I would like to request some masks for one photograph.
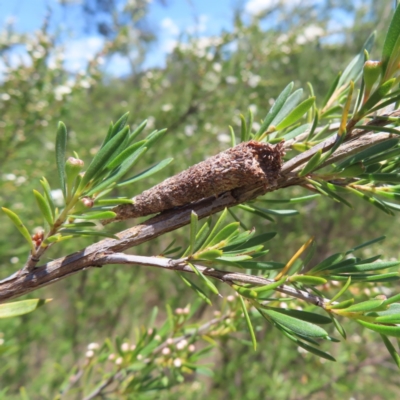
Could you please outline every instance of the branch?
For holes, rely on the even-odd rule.
[[[282,166],[280,175],[276,181],[267,186],[263,183],[257,183],[243,187],[230,190],[216,197],[212,196],[193,203],[165,211],[141,224],[128,229],[116,234],[118,239],[106,239],[98,242],[80,251],[44,264],[27,273],[18,272],[0,282],[0,302],[18,297],[65,278],[73,274],[85,269],[102,265],[102,259],[107,255],[122,251],[153,239],[190,223],[191,210],[195,211],[200,219],[210,216],[222,210],[254,199],[268,192],[275,191],[289,186],[305,184],[304,178],[299,178],[295,171],[301,168],[315,153],[320,148],[326,150],[333,145],[334,138],[329,138],[320,144],[290,160]],[[365,130],[354,130],[348,137],[346,142],[328,159],[327,163],[335,162],[361,150],[394,137],[394,135],[386,133],[373,133],[365,134]],[[381,118],[369,122],[374,125],[383,125],[391,122]],[[400,116],[400,110],[395,110],[390,116]]]

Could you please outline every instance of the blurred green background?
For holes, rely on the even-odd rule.
[[[39,187],[39,180],[43,175],[56,188],[54,144],[57,121],[63,120],[69,131],[69,156],[74,149],[86,163],[100,146],[111,120],[115,121],[126,111],[130,112],[129,122],[133,127],[148,118],[147,133],[154,128],[169,128],[159,147],[147,153],[139,171],[166,157],[174,156],[174,162],[160,173],[135,186],[121,188],[116,195],[133,196],[187,167],[229,147],[229,124],[240,137],[240,115],[250,108],[255,114],[255,129],[281,90],[292,80],[307,92],[307,82],[312,83],[319,105],[338,72],[343,70],[373,30],[377,30],[377,39],[372,57],[379,54],[394,5],[392,1],[369,0],[358,2],[344,0],[309,2],[264,1],[266,8],[256,8],[257,1],[227,3],[225,30],[202,31],[188,29],[178,33],[168,52],[152,63],[162,41],[162,31],[155,28],[151,2],[115,0],[109,2],[83,0],[79,2],[61,2],[65,20],[51,8],[38,31],[24,33],[11,23],[4,23],[0,35],[1,78],[0,83],[0,204],[18,212],[32,232],[43,225],[31,190]],[[160,322],[165,315],[165,304],[184,308],[196,295],[171,273],[131,266],[109,266],[102,269],[82,272],[27,296],[54,299],[51,303],[31,314],[18,318],[0,320],[0,389],[9,388],[4,398],[20,399],[23,386],[31,399],[54,398],[73,367],[84,360],[87,344],[118,336],[133,341],[135,328],[146,322],[155,304],[160,308]],[[338,363],[332,363],[298,351],[294,345],[261,321],[258,331],[259,349],[253,353],[232,334],[220,341],[207,360],[213,364],[214,377],[192,376],[178,387],[148,397],[160,399],[322,399],[392,399],[400,397],[398,373],[379,338],[354,324],[347,324],[348,341],[329,347]],[[382,235],[389,237],[375,248],[375,254],[398,258],[398,217],[390,217],[354,199],[354,210],[320,197],[297,206],[298,216],[276,217],[274,223],[237,212],[249,227],[254,226],[258,232],[277,231],[279,235],[271,242],[268,260],[284,262],[311,236],[316,236],[317,260]],[[29,248],[3,214],[0,218],[0,279],[5,278],[23,265]],[[73,37],[90,31],[102,44],[83,70],[76,71],[68,64],[66,48]],[[157,255],[175,238],[178,244],[186,244],[187,229],[183,229],[133,249],[134,254]],[[63,243],[46,254],[47,259],[56,258],[83,248],[92,242],[87,239]],[[182,0],[156,2],[159,11],[172,21],[170,9],[192,3]],[[268,198],[284,198],[309,194],[305,190],[294,188],[271,194]],[[206,322],[220,307],[216,298],[212,307],[205,308],[199,318]],[[127,66],[122,74],[109,66],[119,61]],[[359,298],[376,289],[359,286]],[[204,0],[202,7],[212,10],[213,2]],[[115,227],[122,230],[134,222]],[[80,21],[79,28],[74,25],[74,18]]]

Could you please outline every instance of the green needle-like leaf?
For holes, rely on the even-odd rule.
[[[47,200],[41,193],[36,190],[33,190],[33,192],[39,208],[44,218],[50,226],[52,226],[54,221],[53,219],[52,210],[50,205]]]
[[[281,93],[276,100],[266,116],[264,120],[255,137],[256,140],[260,138],[263,133],[267,131],[267,129],[271,123],[280,111],[288,98],[293,88],[294,84],[295,83],[291,82],[286,87]]]
[[[60,182],[60,186],[63,192],[64,196],[66,196],[65,173],[66,150],[67,138],[67,131],[66,127],[63,122],[60,121],[58,124],[55,149],[56,153],[56,163]]]
[[[182,275],[183,274],[178,274],[182,280],[183,280],[186,285],[196,292],[197,295],[204,300],[207,304],[212,305],[211,301],[209,298],[201,288],[200,288],[194,283]]]
[[[319,164],[319,162],[321,158],[322,153],[322,149],[319,149],[311,158],[304,167],[299,173],[299,177],[303,177],[307,175],[315,169]]]
[[[51,301],[53,299],[29,299],[31,300],[26,300],[4,304],[0,304],[0,318],[7,318],[14,317],[26,314],[31,312],[35,310],[41,306]]]
[[[395,348],[392,344],[387,336],[383,334],[380,335],[386,347],[397,366],[400,370],[400,356]]]
[[[275,321],[281,325],[282,325],[294,333],[308,337],[316,337],[327,338],[328,336],[327,332],[322,328],[318,326],[308,322],[302,320],[282,313],[274,310],[264,310],[263,312]]]
[[[329,304],[331,304],[335,301],[346,292],[351,283],[351,277],[349,277],[346,283],[340,290],[329,302]]]
[[[225,208],[223,212],[221,214],[213,228],[210,234],[202,246],[201,249],[204,249],[208,247],[211,242],[217,234],[220,228],[220,227],[225,220],[227,216],[228,212],[229,211]]]
[[[302,96],[303,96],[303,89],[299,89],[289,96],[284,104],[281,108],[279,112],[271,122],[271,126],[277,127],[296,107],[300,101]]]
[[[213,293],[218,295],[219,293],[218,289],[216,287],[194,264],[190,263],[187,264],[192,268],[192,269],[196,275],[200,277],[206,285]]]
[[[47,203],[49,204],[51,210],[51,214],[54,221],[55,215],[55,207],[51,193],[51,189],[49,184],[46,178],[44,176],[40,181],[41,184],[43,188]]]
[[[135,182],[146,178],[158,172],[164,168],[168,165],[173,161],[173,158],[170,158],[163,160],[153,166],[138,174],[121,182],[121,183],[117,184],[117,187],[121,187]]]
[[[253,345],[254,351],[256,351],[257,347],[257,342],[252,324],[247,310],[246,305],[244,301],[242,296],[239,296],[239,298],[241,306],[245,319],[247,326],[249,330]]]
[[[184,253],[182,257],[191,256],[194,252],[196,237],[198,229],[198,215],[192,210],[191,214],[190,229],[189,247],[187,251]]]
[[[390,62],[394,58],[398,55],[400,43],[399,44],[400,30],[400,7],[398,6],[393,16],[388,29],[383,46],[381,59],[382,61],[382,75],[385,76]]]
[[[14,224],[18,230],[26,240],[30,246],[32,252],[35,252],[35,247],[30,234],[28,230],[22,222],[22,221],[17,214],[10,210],[4,207],[2,207],[2,209],[11,220]]]
[[[371,330],[379,333],[383,335],[391,336],[400,338],[400,326],[393,326],[381,325],[368,322],[361,320],[357,320],[358,323]]]
[[[128,126],[111,138],[108,142],[95,156],[90,164],[83,177],[79,186],[78,191],[83,189],[91,180],[101,173],[110,160],[109,159],[114,152],[125,139],[129,132],[129,128]]]
[[[315,102],[315,97],[312,97],[307,99],[301,103],[295,108],[276,126],[276,130],[280,130],[284,129],[298,121],[301,117],[302,118],[313,105]]]
[[[113,218],[116,216],[116,213],[112,211],[100,211],[96,212],[88,212],[84,214],[80,215],[71,215],[68,217],[88,220],[99,220]]]

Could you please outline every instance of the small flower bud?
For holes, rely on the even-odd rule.
[[[123,363],[123,359],[122,357],[118,357],[115,361],[116,366],[117,365],[121,365]]]
[[[81,200],[82,204],[86,207],[88,208],[92,208],[94,204],[94,200],[92,198],[88,197],[83,197]]]
[[[182,366],[182,360],[179,358],[178,358],[174,360],[173,363],[176,368],[178,368]]]
[[[81,160],[73,157],[69,157],[66,162],[65,166],[66,178],[66,182],[67,188],[69,193],[71,193],[76,178],[81,171],[85,163]]]
[[[180,350],[184,349],[187,345],[187,341],[184,339],[177,343],[176,347],[179,351]]]
[[[380,61],[373,61],[369,60],[364,63],[363,72],[364,81],[365,87],[365,91],[364,102],[368,98],[373,86],[378,79],[381,74],[382,70],[382,65]]]
[[[95,343],[90,343],[87,348],[89,349],[87,350],[95,350],[99,349],[100,345],[99,347],[99,344],[94,342]]]
[[[87,359],[88,358],[92,358],[94,355],[94,351],[92,350],[88,350],[85,355]]]
[[[126,342],[121,345],[121,350],[124,352],[128,351],[130,346],[129,347],[129,343]]]
[[[171,352],[170,348],[166,347],[162,349],[162,354],[165,355],[169,355]]]

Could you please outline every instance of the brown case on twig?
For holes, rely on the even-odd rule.
[[[258,184],[268,187],[274,185],[281,169],[282,157],[284,153],[282,142],[274,146],[266,143],[261,143],[253,140],[248,142],[244,142],[236,146],[207,159],[168,179],[135,197],[134,204],[123,204],[112,210],[118,214],[113,220],[122,220],[161,212],[165,210],[184,205],[212,196],[217,196],[225,192],[242,187]]]

